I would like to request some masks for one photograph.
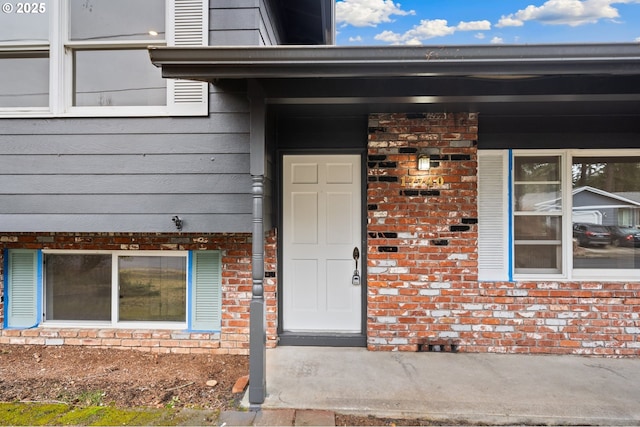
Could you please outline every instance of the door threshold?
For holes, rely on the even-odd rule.
[[[279,333],[279,340],[278,345],[287,346],[314,346],[337,347],[366,347],[367,343],[366,336],[362,334],[322,333],[308,333],[286,332]]]

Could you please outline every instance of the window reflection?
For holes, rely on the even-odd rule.
[[[0,108],[13,107],[47,107],[49,103],[49,60],[47,52],[28,52],[23,54],[17,53],[10,55],[0,55],[0,100]]]
[[[122,40],[143,40],[156,39],[163,40],[165,36],[165,0],[71,0],[69,4],[70,12],[70,40],[78,41],[101,40],[105,41]],[[150,32],[158,34],[154,37]]]
[[[14,13],[4,13],[0,12],[0,44],[47,43],[49,39],[49,24],[51,5],[51,0],[38,0],[38,8],[40,3],[44,3],[44,8],[38,9],[44,13]],[[7,2],[15,8],[15,2]]]
[[[124,321],[186,321],[186,257],[134,256],[122,256],[118,258],[119,292],[120,296],[119,307],[119,320]]]
[[[74,53],[75,74],[75,106],[155,106],[166,105],[166,81],[162,78],[160,70],[150,63],[146,50],[79,50]]]
[[[574,248],[574,268],[607,269],[625,269],[640,268],[640,157],[608,157],[602,158],[576,157],[573,161],[572,170],[573,192],[573,209],[572,213]]]
[[[45,278],[46,320],[98,320],[107,321],[111,319],[111,255],[94,255],[46,254],[45,259]]]

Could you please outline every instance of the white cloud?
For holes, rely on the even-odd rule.
[[[490,43],[495,44],[500,44],[504,43],[504,39],[496,36],[491,39]]]
[[[485,39],[486,35],[483,33],[478,33],[474,35],[475,38],[480,40]]]
[[[481,21],[475,21],[465,22],[461,21],[457,26],[456,29],[460,31],[474,31],[491,30],[491,23],[487,20],[483,20]]]
[[[410,39],[416,38],[420,40],[423,40],[450,35],[456,32],[456,27],[448,26],[447,20],[441,19],[437,19],[433,20],[421,20],[419,25],[415,26],[402,37]]]
[[[481,21],[461,22],[456,26],[450,26],[447,20],[441,19],[435,19],[433,20],[421,20],[419,25],[415,25],[414,27],[403,34],[399,34],[388,30],[381,33],[375,36],[375,40],[383,41],[394,44],[406,44],[411,45],[422,44],[423,41],[438,37],[442,37],[451,35],[458,31],[482,31],[491,29],[491,23],[485,20]],[[481,38],[477,34],[475,38]]]
[[[496,27],[514,27],[523,26],[524,22],[520,19],[516,19],[513,14],[512,15],[506,16],[502,16],[499,21],[496,25]]]
[[[388,30],[386,30],[381,33],[376,35],[374,38],[376,40],[382,41],[393,44],[399,44],[403,41],[402,39],[402,35],[399,34]]]
[[[363,40],[361,36],[357,36],[355,37],[349,37],[349,42],[362,42],[362,40]]]
[[[639,0],[548,0],[540,6],[531,5],[514,13],[502,17],[496,25],[497,27],[522,26],[527,21],[537,21],[545,24],[577,26],[590,23],[595,23],[602,19],[614,20],[619,17],[619,11],[612,5],[624,3],[636,3],[640,2]]]
[[[419,39],[415,38],[413,39],[411,39],[405,42],[406,45],[422,45],[422,43]]]
[[[381,23],[392,22],[391,17],[395,15],[399,16],[416,15],[414,10],[406,11],[401,9],[401,4],[396,3],[392,0],[343,0],[337,2],[335,10],[337,24],[350,25],[357,27],[365,27],[367,26],[374,27]]]
[[[635,39],[635,42],[640,42],[640,37],[639,37]]]

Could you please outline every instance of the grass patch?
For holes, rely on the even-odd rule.
[[[39,403],[0,403],[0,425],[7,426],[75,425],[80,426],[109,426],[122,425],[133,426],[156,425],[177,425],[185,420],[184,414],[169,408],[156,409],[152,408],[124,409],[106,406],[98,406],[76,407],[60,403],[53,404]]]

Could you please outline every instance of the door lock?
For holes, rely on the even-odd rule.
[[[360,275],[358,269],[358,261],[360,254],[359,255],[359,250],[356,246],[353,251],[353,257],[355,261],[355,269],[352,278],[352,285],[356,286],[360,286],[361,282],[360,281]]]

